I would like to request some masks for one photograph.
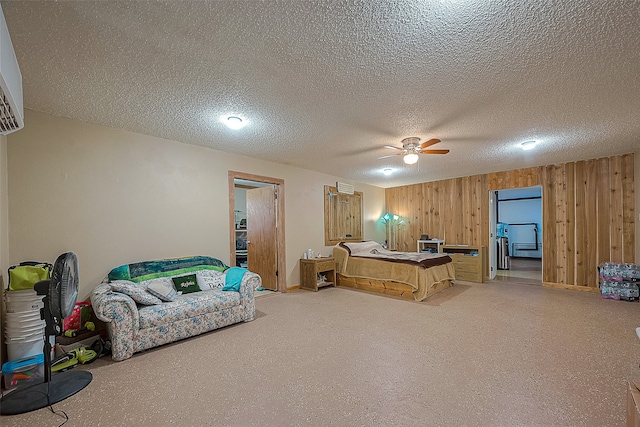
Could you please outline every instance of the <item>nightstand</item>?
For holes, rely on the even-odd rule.
[[[300,261],[300,287],[303,289],[318,291],[318,288],[328,286],[335,286],[335,262],[333,257],[326,257],[324,258],[302,259]],[[323,273],[326,278],[326,282],[318,283],[318,273]]]
[[[440,246],[445,244],[445,240],[435,239],[432,239],[428,240],[417,240],[417,252],[420,253],[425,249],[429,248],[430,245],[435,245],[436,253],[440,253]]]

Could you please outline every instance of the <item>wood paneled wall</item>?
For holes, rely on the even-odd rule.
[[[397,248],[402,251],[416,251],[416,239],[422,234],[443,239],[449,244],[489,245],[488,196],[489,190],[542,186],[543,224],[542,236],[543,246],[543,281],[545,285],[592,291],[598,291],[597,265],[602,261],[635,262],[634,154],[618,156],[451,179],[385,189],[386,211],[399,214],[406,223],[397,231]]]
[[[543,280],[547,285],[562,284],[598,289],[597,265],[604,261],[635,262],[634,158],[633,154],[542,167],[541,173],[543,190]]]
[[[397,229],[397,248],[401,251],[416,251],[416,242],[422,234],[443,239],[449,244],[458,244],[485,245],[488,240],[488,191],[486,174],[473,176],[386,189],[385,193],[386,211],[399,214],[405,223]]]

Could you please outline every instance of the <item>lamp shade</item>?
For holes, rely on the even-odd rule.
[[[406,154],[403,159],[405,164],[413,164],[417,163],[419,157],[418,154],[414,153],[408,153],[410,154]]]

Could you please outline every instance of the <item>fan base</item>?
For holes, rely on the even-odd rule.
[[[59,402],[75,394],[87,386],[92,380],[92,374],[87,371],[68,371],[54,374],[48,382],[35,384],[31,386],[11,392],[2,398],[0,402],[0,413],[3,415],[14,415],[29,412],[46,407]]]

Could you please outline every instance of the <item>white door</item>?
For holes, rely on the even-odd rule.
[[[489,243],[489,279],[491,280],[495,279],[497,271],[497,240],[496,236],[497,230],[497,191],[489,191],[489,234],[490,238]]]

